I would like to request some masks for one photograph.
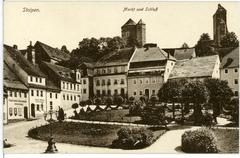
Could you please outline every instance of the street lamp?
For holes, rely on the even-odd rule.
[[[48,146],[46,150],[45,149],[45,153],[54,153],[58,151],[56,147],[55,142],[53,138],[53,134],[52,123],[54,123],[54,118],[53,120],[52,116],[54,113],[53,108],[54,107],[50,106],[50,109],[48,113],[49,113],[50,117],[50,118],[48,121],[46,116],[45,118],[44,116],[44,119],[49,122],[50,128],[50,139],[48,141]]]

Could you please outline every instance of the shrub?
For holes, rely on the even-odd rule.
[[[131,149],[138,149],[146,147],[152,144],[153,142],[153,135],[152,131],[149,130],[145,128],[122,128],[117,132],[118,138],[112,142],[112,147],[114,148]]]
[[[216,153],[218,152],[216,138],[214,134],[210,129],[205,128],[201,128],[196,130],[190,131],[186,131],[182,136],[182,149],[184,152],[191,153]]]
[[[87,106],[88,105],[92,105],[93,103],[93,101],[89,99],[85,102]]]
[[[76,110],[77,109],[79,105],[77,103],[73,103],[75,104],[72,104],[72,108]]]
[[[139,100],[138,100],[134,102],[135,103],[131,105],[129,109],[129,114],[133,116],[140,116],[142,112],[143,108],[143,103]]]
[[[211,114],[207,112],[203,114],[201,120],[201,124],[205,126],[211,126],[213,123],[213,118],[212,114]]]
[[[81,107],[85,107],[86,105],[86,101],[80,101],[80,105]]]
[[[124,101],[123,97],[119,96],[115,96],[113,101],[115,105],[116,103],[117,107],[117,108],[123,104],[124,102]]]

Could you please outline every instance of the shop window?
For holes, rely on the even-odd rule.
[[[11,108],[9,108],[9,115],[12,116],[13,114],[13,109]]]
[[[14,115],[17,116],[17,108],[14,108]]]
[[[22,108],[18,108],[18,116],[22,116]]]

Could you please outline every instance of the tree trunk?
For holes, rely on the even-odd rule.
[[[200,123],[201,115],[202,117],[201,105],[200,105],[197,103],[195,103],[194,106],[194,120],[195,124],[199,124]]]
[[[172,105],[173,115],[173,120],[175,120],[175,103],[174,101]]]

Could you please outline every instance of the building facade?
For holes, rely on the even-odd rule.
[[[223,57],[221,64],[220,71],[220,79],[228,82],[228,86],[231,88],[235,95],[235,96],[239,96],[239,47],[237,47],[229,53]]]
[[[126,48],[122,49],[116,50],[102,57],[96,64],[94,70],[94,76],[93,80],[94,84],[93,83],[94,89],[94,95],[97,96],[116,95],[120,95],[124,97],[128,96],[127,95],[127,75],[129,66],[129,62],[131,59],[135,51],[135,48]]]
[[[141,96],[145,96],[149,98],[154,95],[157,95],[158,91],[161,87],[163,83],[167,81],[171,71],[175,63],[175,58],[168,54],[164,51],[157,47],[148,47],[144,48],[137,48],[137,49],[131,61],[130,62],[130,67],[128,71],[128,75],[127,79],[128,85],[128,93],[129,97],[132,96],[135,98],[140,98]]]

